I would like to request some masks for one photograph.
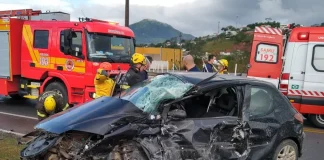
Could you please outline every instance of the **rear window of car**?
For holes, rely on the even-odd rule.
[[[271,63],[276,64],[278,61],[279,46],[274,44],[271,44],[261,43],[257,45],[256,50],[255,61],[261,63]]]
[[[251,89],[251,97],[249,110],[250,114],[250,116],[255,117],[264,116],[272,112],[273,108],[274,108],[273,99],[273,95],[271,90],[267,88],[258,86],[252,86]]]

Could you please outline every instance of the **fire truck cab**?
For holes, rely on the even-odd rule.
[[[0,23],[0,94],[7,95],[14,97],[22,96],[26,98],[35,99],[44,91],[51,90],[58,90],[69,104],[74,104],[83,103],[92,99],[92,94],[95,92],[94,87],[94,79],[96,71],[102,62],[110,62],[112,65],[112,75],[117,75],[120,71],[124,73],[128,70],[131,55],[135,52],[135,37],[133,31],[127,27],[120,26],[116,23],[87,18],[80,18],[78,22],[74,22],[62,20],[24,20],[17,18],[1,18]]]
[[[252,76],[258,78],[263,78],[267,81],[271,81],[271,77],[265,77],[261,74],[254,74],[257,72],[263,72],[270,75],[273,73],[280,75],[280,79],[275,84],[282,93],[287,96],[287,97],[295,108],[301,113],[307,116],[308,119],[311,123],[320,128],[324,128],[324,27],[298,27],[296,28],[292,28],[285,36],[288,38],[286,39],[283,51],[279,48],[277,54],[279,56],[283,55],[282,61],[278,61],[278,63],[282,63],[282,67],[276,66],[276,64],[266,63],[262,64],[257,68],[252,68],[258,64],[252,61],[253,57],[253,51],[251,54],[251,67],[248,73],[248,76]],[[274,39],[271,41],[262,41],[262,43],[269,43],[275,44]],[[257,49],[254,43],[258,43],[256,38],[253,43],[253,49]],[[279,43],[278,47],[281,47]],[[256,70],[256,72],[251,71]]]

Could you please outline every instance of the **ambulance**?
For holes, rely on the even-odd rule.
[[[320,128],[324,128],[324,27],[295,27],[291,24],[288,31],[285,35],[279,28],[256,27],[253,42],[248,73],[248,77],[252,77],[270,82],[272,82],[290,101],[297,110],[306,116],[311,123]]]

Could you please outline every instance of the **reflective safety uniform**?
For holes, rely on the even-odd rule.
[[[95,89],[95,93],[94,98],[98,98],[104,96],[112,96],[112,94],[115,82],[110,78],[109,79],[108,73],[104,70],[100,68],[97,71],[94,81]]]
[[[41,94],[37,100],[36,108],[37,110],[37,114],[38,118],[40,121],[52,115],[60,112],[65,110],[69,108],[69,104],[64,104],[64,99],[62,95],[55,91],[46,91]],[[49,102],[47,101],[50,97],[51,101],[52,104],[50,104],[51,109],[48,109]]]
[[[140,64],[141,66],[145,66],[146,64],[146,59],[144,55],[139,53],[134,53],[131,59],[131,66],[127,72],[123,77],[122,80],[122,84],[119,86],[123,89],[126,89],[140,82],[144,81],[144,78],[141,72],[140,73],[140,68],[136,68],[136,65]]]
[[[224,70],[218,72],[218,74],[229,74],[227,70],[228,69],[224,69]]]
[[[137,70],[133,67],[131,67],[125,75],[125,79],[124,79],[128,86],[132,86],[140,82],[144,81],[144,79],[140,71]]]

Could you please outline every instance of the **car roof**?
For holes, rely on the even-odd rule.
[[[210,80],[206,82],[201,83],[200,85],[203,85],[207,83],[209,84],[212,82],[222,82],[222,84],[226,83],[227,82],[231,83],[235,82],[240,83],[244,82],[246,83],[264,85],[269,86],[273,86],[271,83],[255,79],[242,76],[229,75],[225,74],[217,74],[215,77]],[[186,81],[195,85],[210,77],[214,75],[216,73],[197,72],[170,72],[167,74],[170,74],[178,77]]]

